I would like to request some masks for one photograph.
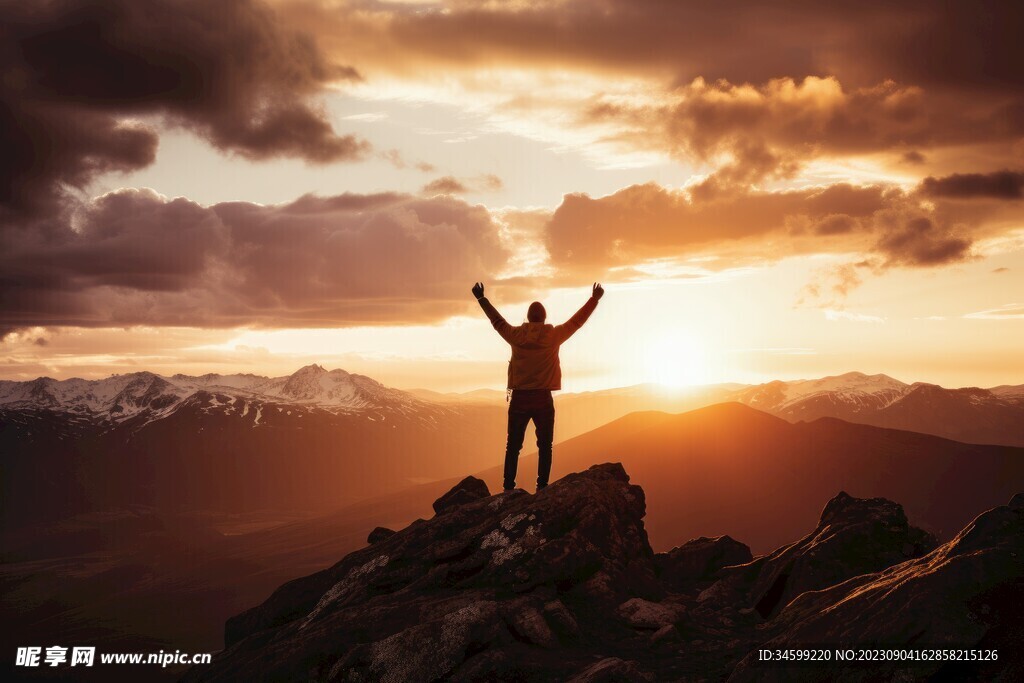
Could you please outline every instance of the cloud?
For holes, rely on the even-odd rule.
[[[422,192],[426,194],[461,194],[469,192],[469,188],[461,181],[452,176],[442,176],[428,183],[422,188]]]
[[[744,82],[762,82],[782,74],[836,73],[846,80],[875,83],[888,78],[948,86],[965,85],[978,89],[1021,85],[1020,58],[1024,50],[1015,38],[1023,11],[1016,4],[992,0],[950,2],[939,11],[927,0],[912,0],[897,4],[874,0],[853,5],[789,0],[773,3],[770,12],[742,0],[725,0],[713,4],[667,3],[656,0],[601,0],[596,7],[592,0],[531,1],[507,3],[472,0],[450,0],[428,6],[396,3],[302,3],[291,10],[309,26],[336,37],[330,47],[348,56],[362,54],[368,66],[416,72],[437,68],[515,63],[534,68],[577,68],[620,74],[642,72],[662,74],[683,83],[698,76]]]
[[[937,148],[999,144],[1003,150],[1024,136],[1024,47],[1015,30],[1024,20],[1024,6],[999,0],[957,1],[938,6],[928,0],[895,3],[873,0],[855,5],[787,0],[773,3],[770,12],[757,4],[735,0],[712,3],[667,3],[654,0],[601,0],[597,6],[590,0],[503,3],[452,0],[427,6],[390,3],[305,3],[289,8],[290,17],[318,34],[329,52],[356,65],[369,77],[414,81],[419,89],[461,87],[469,101],[499,118],[513,108],[517,116],[562,121],[567,133],[595,125],[595,141],[733,167],[734,181],[756,182],[758,177],[787,177],[804,160],[839,155],[890,154],[894,163],[923,165]]]
[[[886,265],[922,266],[942,265],[965,260],[969,255],[971,241],[965,237],[957,236],[938,227],[933,220],[927,217],[917,217],[905,221],[900,226],[881,235],[875,248],[886,257]]]
[[[468,285],[503,270],[511,256],[500,240],[499,228],[486,209],[449,197],[422,198],[394,193],[324,197],[309,196],[275,207],[234,201],[205,207],[182,198],[168,199],[147,190],[120,190],[95,199],[60,224],[50,220],[0,232],[0,334],[30,326],[75,326],[162,325],[207,327],[260,326],[329,327],[436,322],[470,309]],[[510,284],[506,289],[514,293],[522,288]]]
[[[721,81],[708,83],[701,77],[671,94],[675,103],[650,112],[651,125],[662,135],[655,137],[656,144],[664,145],[676,156],[711,162],[718,155],[731,155],[732,159],[724,168],[732,181],[744,183],[757,182],[766,177],[790,177],[800,162],[817,156],[852,154],[923,142],[933,131],[920,88],[897,85],[891,81],[847,92],[836,78],[808,76],[800,80],[789,77],[773,79],[760,86]]]
[[[867,259],[817,268],[812,272],[811,280],[800,289],[795,307],[811,306],[825,310],[842,310],[846,297],[854,290],[863,284],[866,273],[880,274],[884,268],[878,259]]]
[[[855,313],[843,310],[825,309],[824,313],[826,320],[833,321],[865,322],[868,323],[885,323],[884,318],[877,316],[865,314]]]
[[[428,173],[432,173],[437,170],[434,165],[424,161],[412,162],[407,161],[400,151],[396,149],[390,149],[378,153],[378,156],[391,164],[398,169],[403,170],[411,167],[421,172]]]
[[[491,174],[485,174],[469,179],[459,179],[449,175],[440,177],[426,184],[422,189],[423,194],[462,194],[499,191],[504,187],[503,183],[498,176]]]
[[[921,191],[927,196],[957,199],[968,199],[979,198],[1009,200],[1021,199],[1024,195],[1024,172],[1016,172],[1005,170],[986,174],[977,173],[957,174],[939,178],[927,177],[921,182]]]
[[[0,2],[3,31],[0,66],[5,75],[0,86],[0,207],[20,212],[45,210],[61,196],[65,187],[83,187],[98,174],[142,168],[154,161],[158,138],[155,125],[181,126],[201,136],[217,148],[252,159],[292,155],[315,163],[359,159],[369,146],[353,136],[337,134],[314,99],[328,84],[359,79],[356,70],[327,58],[310,35],[283,26],[280,14],[257,0],[150,0],[141,3],[130,0],[70,0],[63,2]]]
[[[1024,320],[1024,304],[1016,303],[1011,303],[997,308],[966,314],[962,317],[969,319],[1004,320]]]
[[[606,197],[594,198],[584,194],[567,194],[547,225],[547,245],[553,265],[573,272],[627,266],[647,259],[692,257],[704,251],[730,249],[771,258],[809,251],[862,252],[880,257],[884,266],[933,266],[968,258],[972,237],[964,228],[941,227],[942,217],[922,210],[913,195],[892,187],[837,184],[830,186],[771,192],[749,190],[708,196],[700,191],[672,190],[653,184],[631,186]]]

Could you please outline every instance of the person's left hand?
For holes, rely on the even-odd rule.
[[[604,290],[601,284],[595,282],[593,286],[592,296],[596,299],[600,300],[604,294]]]
[[[478,282],[472,287],[472,292],[477,299],[481,299],[484,295],[484,286],[482,282]]]

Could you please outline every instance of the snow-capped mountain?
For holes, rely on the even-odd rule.
[[[841,408],[847,411],[857,412],[881,409],[902,397],[911,386],[882,374],[866,375],[857,371],[840,375],[811,380],[775,381],[741,389],[734,394],[734,399],[773,414],[792,413],[794,417],[802,417],[799,413],[807,411],[820,402],[835,409]]]
[[[776,381],[741,389],[728,398],[794,422],[814,420],[825,417],[842,419],[847,421],[932,434],[964,442],[1024,446],[1024,386],[1001,386],[990,389],[974,388],[950,389],[923,382],[907,384],[882,374],[870,375],[854,372],[838,376],[786,382]]]
[[[160,409],[179,401],[194,392],[152,373],[140,372],[123,375],[116,375],[103,380],[85,380],[76,378],[60,381],[45,377],[27,382],[0,381],[0,406],[7,408],[35,408],[95,415],[104,415],[114,419],[123,419],[146,409]]]
[[[100,380],[38,378],[29,382],[0,381],[0,409],[36,409],[70,413],[98,420],[120,423],[144,413],[153,418],[167,416],[189,399],[191,404],[205,403],[207,408],[220,408],[228,412],[245,411],[257,425],[257,410],[266,402],[293,404],[308,410],[314,408],[336,413],[386,409],[400,411],[426,408],[428,403],[412,394],[387,387],[368,377],[337,369],[329,371],[316,364],[301,368],[290,376],[273,378],[249,374],[188,376],[181,374],[165,377],[149,372],[116,375]]]
[[[431,402],[360,375],[311,364],[283,378],[248,375],[161,376],[148,372],[117,375],[99,380],[41,378],[26,382],[0,381],[0,512],[9,519],[105,508],[109,505],[158,504],[233,511],[269,508],[325,509],[413,484],[482,468],[499,456],[504,442],[505,416],[501,405],[453,405]]]

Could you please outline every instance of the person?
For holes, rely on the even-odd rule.
[[[510,396],[508,415],[508,428],[504,467],[504,490],[514,489],[518,465],[518,458],[530,419],[534,422],[538,451],[537,492],[546,487],[550,476],[555,411],[551,391],[561,389],[561,372],[559,360],[559,349],[590,317],[604,293],[601,283],[594,283],[591,297],[567,322],[557,326],[546,323],[546,310],[541,302],[535,301],[529,306],[526,323],[518,326],[510,325],[484,295],[484,284],[479,282],[472,287],[472,292],[498,334],[511,345],[511,358],[508,365],[507,390]]]

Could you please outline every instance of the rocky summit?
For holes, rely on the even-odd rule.
[[[1001,645],[1006,650],[999,668],[965,664],[955,671],[965,680],[990,680],[1014,671],[1012,638],[1020,636],[1020,619],[1008,605],[1020,604],[1024,571],[1024,497],[984,514],[945,546],[908,523],[900,505],[883,499],[857,499],[842,492],[827,504],[815,529],[795,543],[755,559],[745,545],[727,536],[691,540],[662,555],[652,552],[644,526],[645,496],[619,464],[603,464],[562,478],[534,496],[520,489],[491,496],[481,481],[467,477],[435,504],[436,515],[395,532],[376,530],[369,545],[319,573],[283,584],[266,602],[227,621],[226,646],[210,666],[195,667],[186,674],[186,681],[570,681],[871,680],[881,669],[765,665],[756,661],[756,650],[810,642],[848,646],[867,641],[901,645],[939,641],[964,646]],[[886,668],[884,677],[925,678],[940,673],[941,663],[904,669]]]

